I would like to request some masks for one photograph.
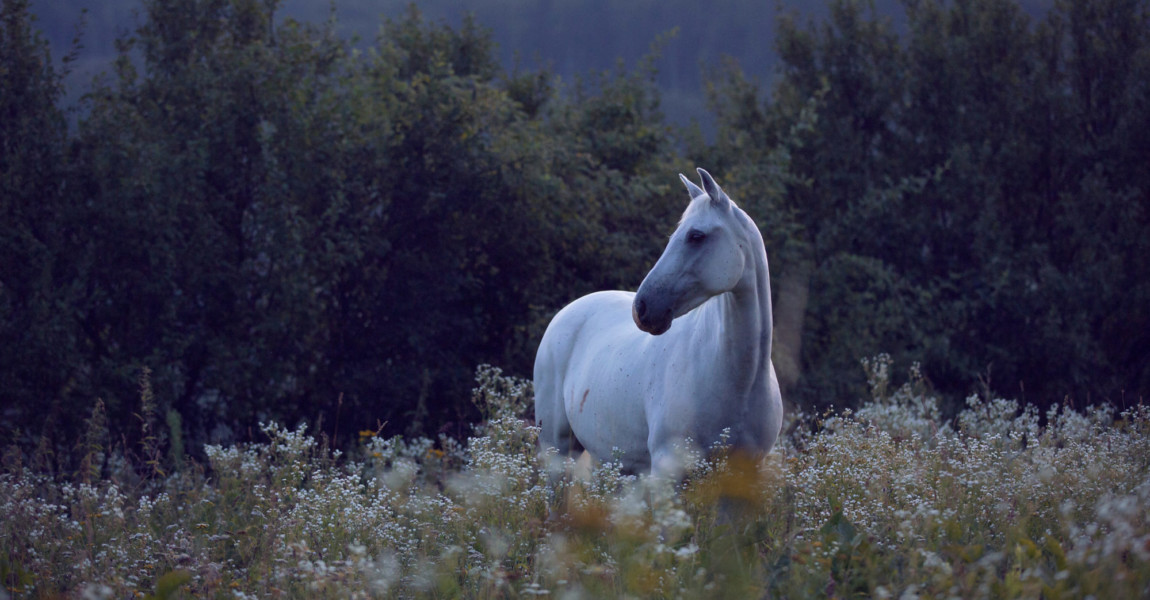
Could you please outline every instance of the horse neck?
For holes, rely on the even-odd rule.
[[[720,312],[719,318],[722,322],[722,331],[730,333],[721,336],[723,348],[728,353],[729,363],[737,371],[731,376],[741,381],[740,387],[749,390],[769,367],[772,345],[773,321],[768,262],[761,236],[752,221],[745,224],[748,257],[743,277],[732,291],[722,296],[716,307]]]

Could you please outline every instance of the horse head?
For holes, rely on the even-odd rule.
[[[689,312],[710,298],[733,289],[743,277],[748,259],[744,238],[737,213],[741,212],[707,172],[700,168],[698,172],[704,186],[700,188],[680,173],[681,178],[688,190],[691,200],[666,248],[637,291],[632,306],[632,318],[639,329],[653,335],[661,335],[669,329],[673,320]]]

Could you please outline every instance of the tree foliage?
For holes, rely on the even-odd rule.
[[[275,0],[143,0],[142,26],[121,40],[119,58],[94,86],[72,130],[60,105],[62,76],[33,27],[26,1],[3,0],[0,87],[0,378],[5,436],[66,451],[99,401],[107,423],[132,423],[145,368],[155,403],[148,414],[169,414],[170,436],[198,443],[242,439],[256,420],[311,421],[338,444],[379,421],[395,432],[460,432],[473,415],[465,391],[476,363],[492,362],[525,374],[549,317],[569,300],[599,288],[635,288],[653,262],[686,199],[673,174],[704,164],[757,220],[768,244],[776,290],[777,353],[791,402],[807,407],[849,403],[864,395],[859,359],[886,350],[902,363],[918,358],[937,389],[956,400],[989,372],[995,386],[1040,404],[1092,395],[1119,401],[1150,389],[1150,171],[1150,10],[1135,0],[1060,2],[1038,22],[1007,0],[908,0],[902,33],[853,0],[833,1],[827,20],[804,26],[784,18],[777,37],[782,66],[777,85],[765,91],[731,63],[711,75],[711,101],[720,125],[715,143],[665,125],[654,71],[659,47],[638,68],[592,73],[566,85],[549,72],[500,69],[492,36],[471,18],[457,27],[427,22],[413,7],[365,46],[339,38],[333,20],[319,25],[277,19]]]
[[[416,10],[383,26],[375,44],[364,53],[334,35],[332,24],[274,23],[275,4],[250,0],[146,1],[141,29],[121,41],[121,56],[90,96],[75,134],[68,140],[52,96],[58,77],[48,68],[39,82],[7,84],[37,98],[4,95],[20,112],[28,140],[8,135],[13,157],[59,170],[41,175],[18,163],[6,172],[13,204],[3,242],[18,247],[43,224],[71,234],[29,249],[21,272],[5,273],[5,349],[16,352],[22,335],[53,335],[49,322],[26,326],[25,311],[41,311],[72,344],[62,348],[55,338],[36,341],[44,356],[26,354],[4,362],[14,425],[34,437],[41,398],[51,401],[59,430],[75,431],[92,400],[103,397],[111,422],[131,422],[139,372],[148,367],[161,411],[175,410],[193,440],[234,438],[257,418],[322,421],[334,436],[383,421],[399,432],[462,426],[474,416],[461,393],[479,362],[496,362],[526,372],[548,315],[570,298],[600,287],[630,286],[658,251],[658,232],[672,217],[669,186],[653,183],[671,149],[649,73],[606,73],[580,91],[578,103],[561,101],[546,72],[503,74],[494,61],[490,36],[470,19],[457,29],[425,22]],[[16,16],[29,64],[46,66],[25,14]],[[57,260],[74,280],[59,299],[49,260]],[[50,190],[63,213],[42,216],[27,214]],[[54,296],[37,299],[14,286]]]
[[[27,1],[9,0],[0,5],[0,257],[0,369],[4,421],[16,413],[35,410],[37,420],[55,415],[38,405],[43,400],[50,402],[71,392],[73,371],[81,364],[73,311],[74,301],[84,284],[71,267],[63,250],[75,233],[69,226],[73,212],[64,199],[67,168],[67,128],[65,114],[57,105],[62,93],[63,70],[55,68],[46,43],[32,27]]]
[[[786,236],[773,249],[784,273],[811,263],[802,355],[803,378],[794,396],[814,406],[858,393],[862,374],[852,366],[870,349],[883,348],[907,360],[919,359],[936,385],[956,396],[972,389],[979,373],[1002,389],[1041,404],[1068,397],[1135,401],[1150,386],[1147,270],[1150,188],[1145,165],[1150,153],[1146,123],[1150,61],[1150,11],[1143,1],[1058,2],[1044,20],[1034,22],[1010,0],[963,0],[954,2],[906,1],[907,31],[903,34],[868,12],[866,2],[834,1],[828,22],[806,27],[784,20],[779,33],[779,51],[785,66],[773,94],[765,98],[733,71],[716,94],[721,130],[717,145],[733,177],[739,177],[790,134],[797,115],[818,98],[814,124],[792,153],[791,182],[768,211],[780,214]]]

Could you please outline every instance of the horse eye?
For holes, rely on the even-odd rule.
[[[693,229],[688,232],[687,236],[687,240],[692,243],[699,243],[705,240],[706,234],[696,229]]]

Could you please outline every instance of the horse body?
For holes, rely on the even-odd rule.
[[[687,439],[705,447],[715,444],[728,429],[728,442],[734,449],[762,454],[772,448],[781,426],[782,406],[777,380],[771,361],[771,307],[766,255],[761,236],[752,220],[721,191],[706,172],[700,169],[706,191],[684,180],[693,199],[665,251],[636,293],[613,291],[594,293],[574,301],[555,316],[543,337],[535,363],[536,419],[541,428],[540,444],[575,456],[585,448],[597,461],[618,455],[626,472],[652,471],[658,474],[673,474],[678,468],[675,447]]]

